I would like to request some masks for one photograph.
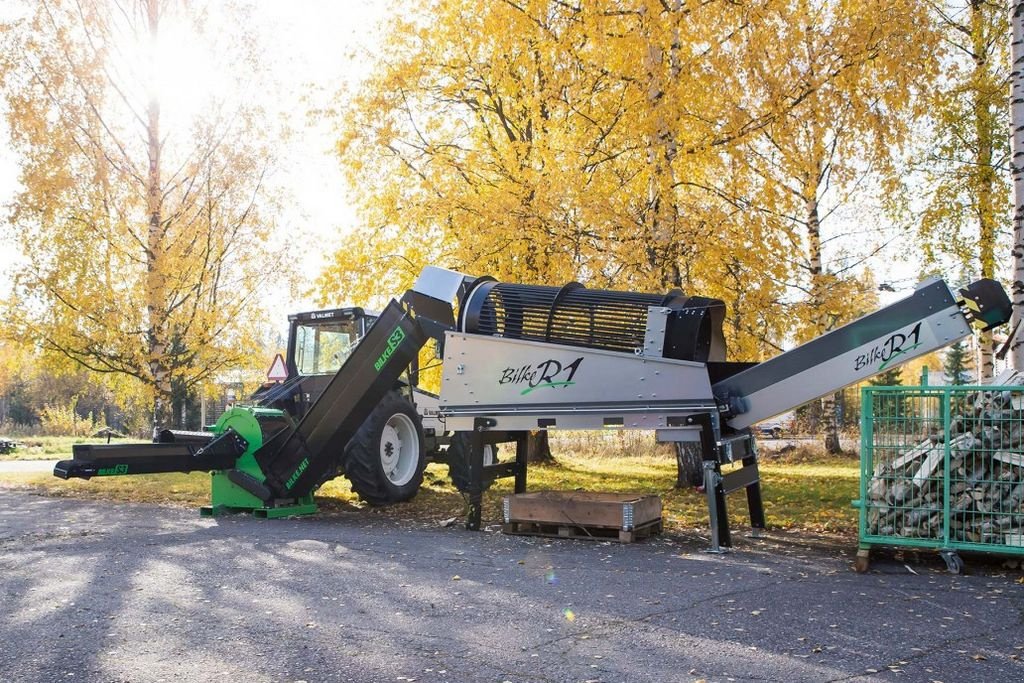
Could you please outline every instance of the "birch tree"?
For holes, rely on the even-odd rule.
[[[920,237],[927,258],[933,262],[946,257],[966,267],[973,277],[993,278],[997,276],[997,251],[1008,242],[1008,231],[999,229],[1010,219],[1009,176],[1009,47],[1009,17],[1005,4],[982,0],[934,4],[935,20],[944,35],[944,47],[939,53],[943,66],[943,78],[935,83],[931,121],[924,140],[924,173],[927,205],[920,222]],[[991,331],[980,334],[978,372],[980,382],[992,378],[994,370],[994,344]]]
[[[264,182],[272,163],[273,126],[258,105],[240,95],[251,89],[256,58],[248,38],[230,30],[245,19],[215,5],[165,0],[40,0],[25,19],[5,28],[0,70],[14,147],[21,157],[21,190],[13,204],[9,222],[29,265],[15,277],[15,300],[7,312],[15,334],[40,344],[50,354],[99,373],[133,377],[151,392],[155,425],[169,425],[172,381],[189,388],[242,361],[254,348],[256,326],[262,318],[258,298],[262,286],[281,269],[281,257],[271,254],[266,244],[277,201]],[[186,91],[170,101],[162,87],[189,61],[205,49],[205,63],[193,62]],[[235,77],[211,84],[210,78],[221,69]]]
[[[1013,367],[1024,371],[1024,335],[1020,329],[1024,311],[1024,0],[1012,0],[1010,12],[1010,21],[1012,34],[1011,47],[1011,160],[1010,164],[1013,187],[1013,233],[1012,260],[1013,274],[1011,292],[1014,313],[1011,328],[1015,334],[1011,342],[1011,358]]]
[[[776,88],[789,86],[776,75],[788,71],[807,81],[824,72],[837,74],[807,96],[801,106],[768,125],[734,151],[736,163],[746,167],[759,181],[750,207],[784,234],[792,249],[796,277],[790,283],[800,293],[794,313],[798,321],[795,331],[797,341],[810,340],[873,309],[877,302],[871,277],[857,273],[868,258],[884,246],[884,240],[870,225],[862,207],[856,220],[843,219],[842,211],[855,204],[869,205],[884,180],[898,174],[893,160],[912,127],[919,106],[914,87],[924,74],[935,73],[933,56],[937,36],[927,28],[928,10],[915,0],[833,0],[784,4],[774,9],[778,40],[762,48],[749,68],[749,84],[755,96],[768,97]],[[837,408],[840,394],[825,396],[821,406],[827,451],[839,451]],[[836,249],[838,241],[855,244],[854,248]]]
[[[790,271],[785,236],[740,204],[723,201],[722,196],[750,195],[750,175],[731,169],[724,151],[800,107],[808,96],[852,66],[844,62],[812,75],[782,71],[778,89],[752,100],[744,70],[778,34],[773,2],[691,4],[651,2],[604,6],[529,1],[520,3],[446,1],[432,4],[422,16],[395,22],[377,71],[341,113],[339,153],[360,196],[366,228],[355,233],[338,252],[319,285],[324,293],[341,286],[358,297],[400,290],[424,262],[434,261],[505,280],[556,282],[575,279],[596,286],[649,291],[674,287],[727,300],[728,334],[734,357],[755,360],[774,354],[790,324],[779,305]]]

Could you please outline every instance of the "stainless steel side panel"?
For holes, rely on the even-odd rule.
[[[705,364],[632,355],[610,351],[452,332],[446,335],[441,394],[441,413],[448,416],[468,408],[567,407],[577,410],[596,404],[648,404],[659,403],[715,405]]]

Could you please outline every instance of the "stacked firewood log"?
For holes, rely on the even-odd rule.
[[[1024,545],[1024,389],[1020,391],[979,391],[953,397],[951,402],[948,481],[950,537],[953,541],[1006,545]],[[944,458],[947,449],[940,416],[930,424],[931,431],[909,448],[886,447],[886,424],[877,422],[874,449],[876,460],[868,490],[868,533],[874,535],[932,539],[943,539],[946,487]],[[992,385],[1024,386],[1024,375],[1008,372],[996,378]]]

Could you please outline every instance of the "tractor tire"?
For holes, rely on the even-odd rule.
[[[470,485],[469,462],[469,457],[471,446],[471,432],[456,432],[452,437],[446,453],[446,459],[449,469],[449,475],[456,489],[463,493],[468,493]],[[497,460],[497,445],[487,444],[484,447],[484,456],[483,461],[485,465],[494,464]],[[481,491],[486,491],[493,483],[493,479],[483,478]]]
[[[675,488],[703,487],[704,478],[703,451],[699,442],[676,442],[675,446],[677,465],[677,480],[675,484]]]
[[[422,483],[427,458],[421,421],[412,403],[395,390],[385,395],[348,444],[344,456],[344,471],[353,489],[363,501],[376,506],[409,500],[417,493]]]

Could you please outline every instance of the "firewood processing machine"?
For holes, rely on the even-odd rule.
[[[1010,302],[1000,283],[982,279],[955,293],[940,279],[927,280],[905,298],[762,363],[727,362],[723,330],[724,302],[715,299],[685,296],[677,290],[664,295],[589,289],[575,282],[559,287],[503,283],[427,266],[410,291],[388,305],[306,413],[295,422],[283,411],[260,406],[232,408],[206,433],[165,432],[161,443],[137,445],[75,445],[73,459],[57,463],[55,475],[62,478],[170,472],[211,471],[212,500],[206,514],[248,510],[259,516],[274,517],[314,512],[313,491],[333,474],[336,457],[430,339],[435,340],[444,365],[437,411],[446,431],[469,434],[467,529],[480,529],[482,493],[498,477],[514,477],[516,493],[527,490],[526,435],[535,430],[653,429],[659,442],[698,442],[701,448],[713,551],[731,546],[726,494],[744,489],[754,533],[765,527],[753,424],[967,337],[973,328],[989,330],[1010,320]],[[484,463],[486,445],[515,442],[515,461]]]

